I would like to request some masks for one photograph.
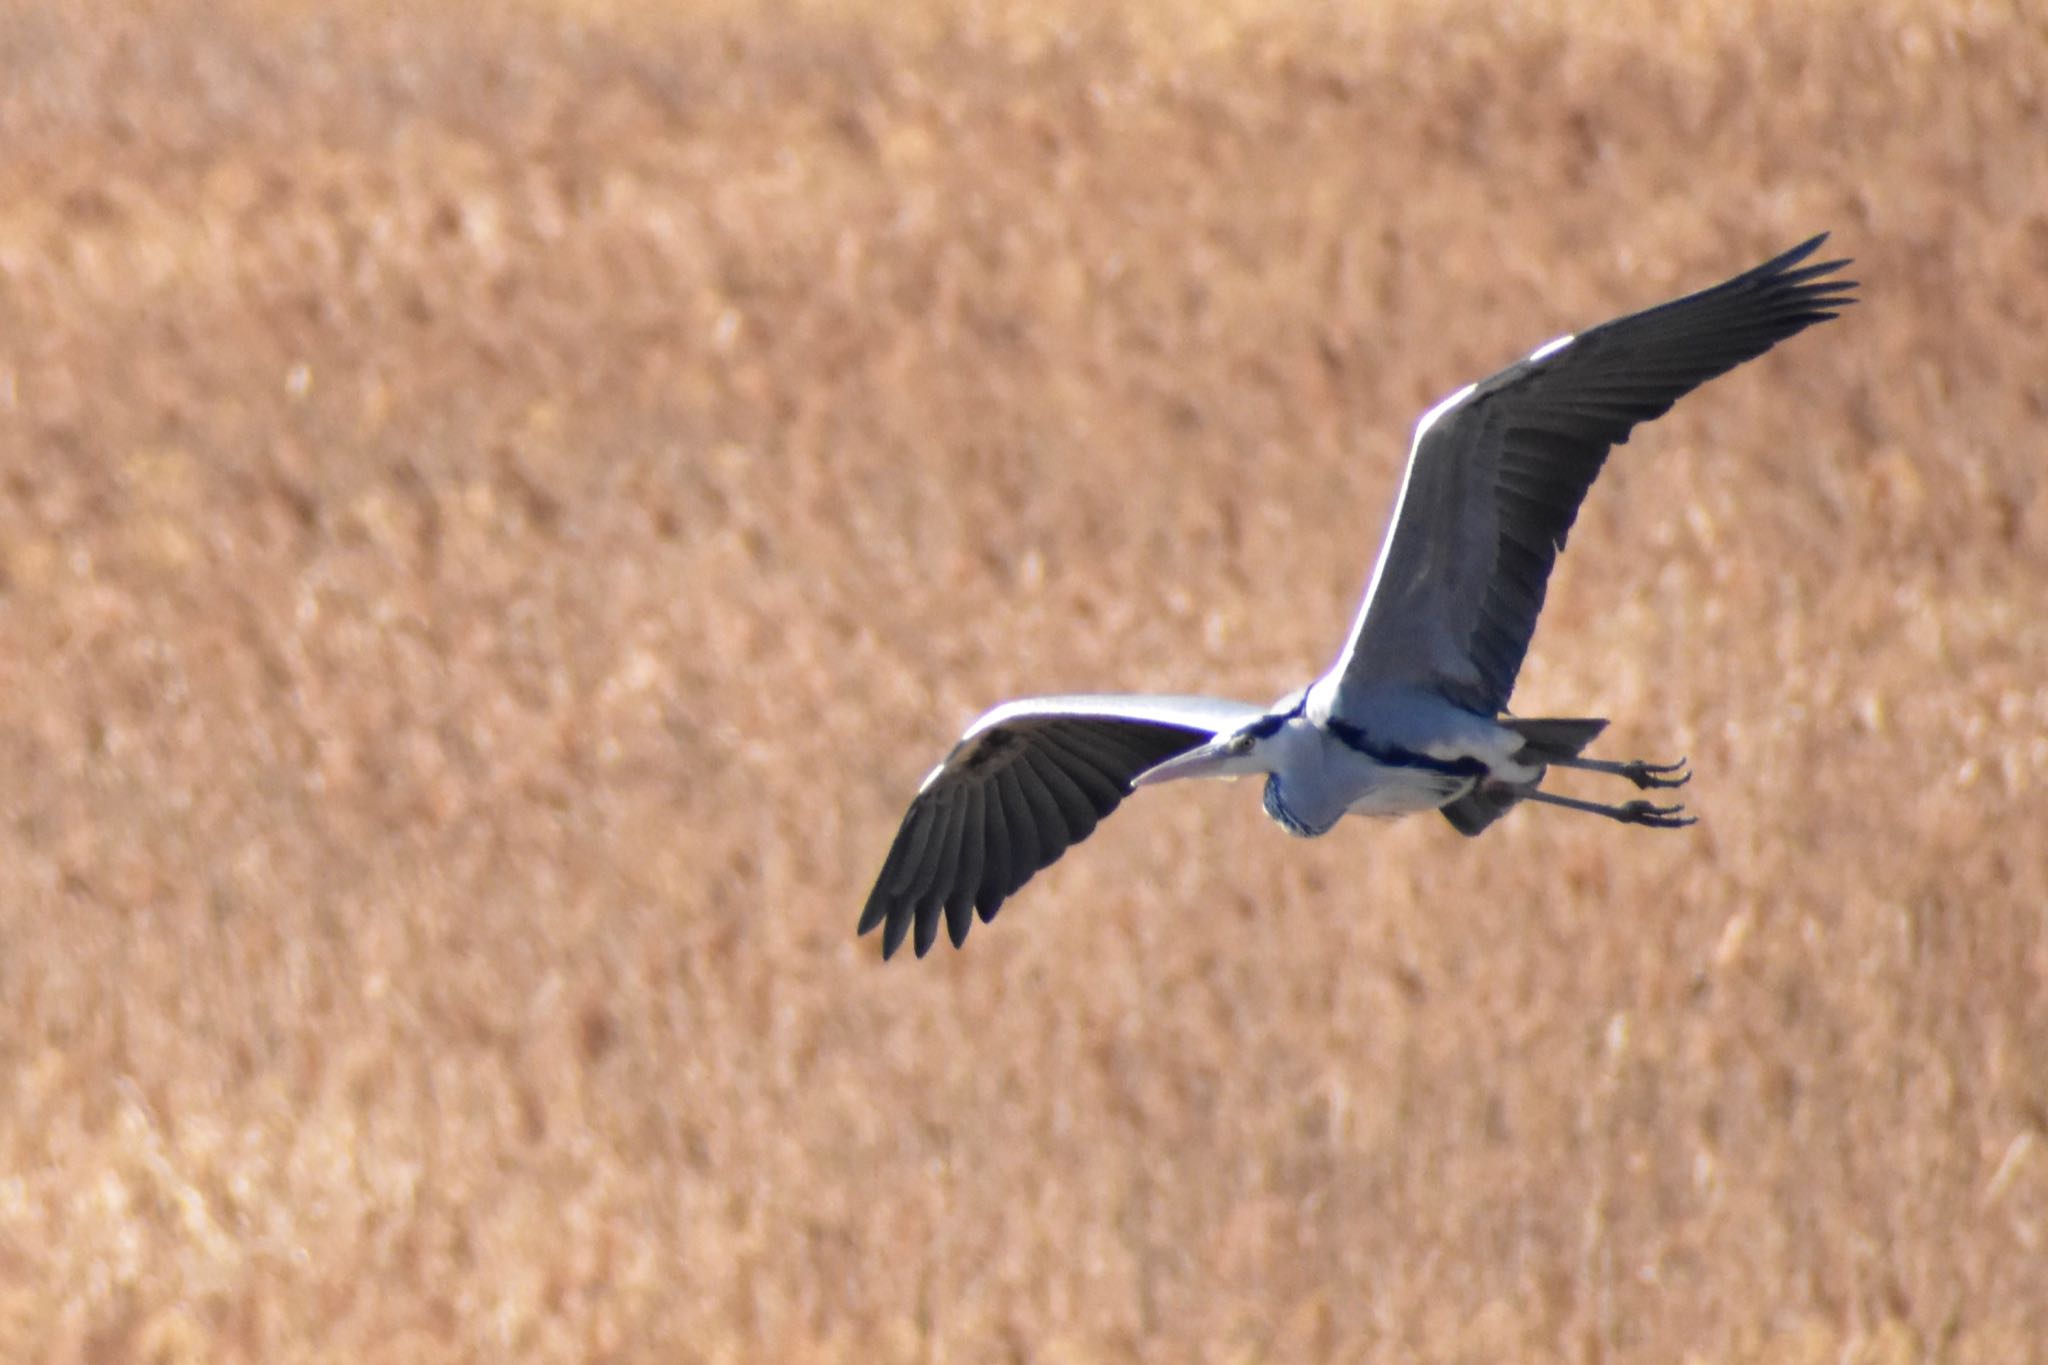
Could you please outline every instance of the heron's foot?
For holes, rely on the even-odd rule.
[[[1697,823],[1697,818],[1684,814],[1685,806],[1678,804],[1659,806],[1647,801],[1635,800],[1613,808],[1613,818],[1622,823],[1667,829],[1684,828]],[[1679,785],[1676,783],[1661,783],[1655,785]]]
[[[1668,764],[1654,764],[1644,760],[1629,761],[1619,765],[1619,774],[1633,783],[1640,789],[1667,789],[1681,787],[1691,780],[1687,759],[1682,759]]]
[[[1667,789],[1682,786],[1690,780],[1691,775],[1687,760],[1683,758],[1673,763],[1661,764],[1640,760],[1622,762],[1579,757],[1549,759],[1548,763],[1553,766],[1618,776],[1628,780],[1640,789]]]
[[[1618,805],[1609,805],[1540,790],[1529,790],[1522,793],[1522,799],[1593,814],[1625,824],[1668,829],[1683,828],[1697,823],[1696,818],[1686,815],[1682,805],[1657,805],[1645,800],[1637,800]]]

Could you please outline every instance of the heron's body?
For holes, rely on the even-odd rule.
[[[1721,285],[1541,346],[1525,360],[1444,400],[1422,418],[1365,597],[1338,659],[1319,679],[1268,708],[1207,698],[1098,695],[1041,698],[1004,704],[982,716],[918,790],[869,898],[859,930],[882,927],[885,957],[913,930],[920,957],[934,943],[941,916],[956,946],[1028,879],[1090,833],[1135,787],[1186,777],[1264,775],[1267,814],[1297,836],[1323,835],[1348,814],[1389,817],[1437,809],[1463,834],[1476,835],[1524,799],[1585,811],[1626,823],[1670,828],[1692,823],[1674,806],[1598,804],[1541,789],[1550,768],[1563,767],[1622,777],[1640,788],[1671,788],[1687,780],[1681,766],[1582,758],[1605,720],[1516,718],[1505,712],[1559,550],[1609,450],[1688,391],[1850,303],[1838,261],[1803,266],[1819,237]]]
[[[1283,719],[1261,747],[1272,765],[1267,782],[1266,810],[1290,833],[1310,837],[1326,833],[1345,815],[1392,817],[1439,809],[1469,792],[1484,779],[1521,783],[1539,778],[1542,766],[1518,762],[1522,738],[1497,722],[1432,696],[1378,697],[1355,713],[1373,717],[1371,730],[1331,713],[1313,688],[1304,696],[1286,698],[1272,711]]]

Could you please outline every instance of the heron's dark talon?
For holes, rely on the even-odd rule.
[[[1685,757],[1668,764],[1655,764],[1640,760],[1628,762],[1621,765],[1621,774],[1641,789],[1663,789],[1680,787],[1689,782],[1691,775]]]
[[[1681,828],[1697,823],[1696,817],[1685,816],[1683,805],[1657,805],[1647,801],[1638,800],[1629,802],[1618,808],[1617,818],[1623,822],[1657,828]]]

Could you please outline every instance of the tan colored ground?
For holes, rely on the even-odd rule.
[[[890,12],[884,0],[663,14],[655,7],[268,4],[0,9],[0,1358],[98,1360],[2015,1362],[2048,1358],[2048,30],[2035,6],[1757,5],[1671,26],[1626,0],[1507,14],[1158,1],[1112,23],[1088,0]],[[1133,804],[957,953],[882,967],[851,925],[909,790],[982,704],[1036,691],[1119,687],[1275,696],[1327,662],[1362,584],[1412,418],[1439,395],[1558,332],[1720,277],[1823,226],[1858,260],[1866,304],[1696,397],[1622,453],[1581,519],[1517,701],[1528,713],[1611,714],[1610,753],[1693,757],[1698,829],[1668,836],[1528,809],[1472,844],[1432,818],[1290,842],[1243,787],[1168,792]]]

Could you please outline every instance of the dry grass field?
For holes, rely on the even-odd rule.
[[[2048,1360],[2048,26],[2035,4],[1749,0],[1674,21],[1649,2],[1228,4],[824,2],[8,4],[0,21],[0,1358],[57,1361],[2010,1362]],[[1688,401],[1620,452],[1581,518],[1516,700],[1526,713],[1612,715],[1606,753],[1692,757],[1697,829],[1662,835],[1527,807],[1472,843],[1433,817],[1288,840],[1245,785],[1148,793],[955,952],[882,965],[852,924],[908,794],[983,704],[1041,690],[1213,691],[1266,701],[1327,664],[1365,579],[1412,421],[1434,399],[1557,333],[1719,278],[1824,227],[1857,262],[1866,302]]]

